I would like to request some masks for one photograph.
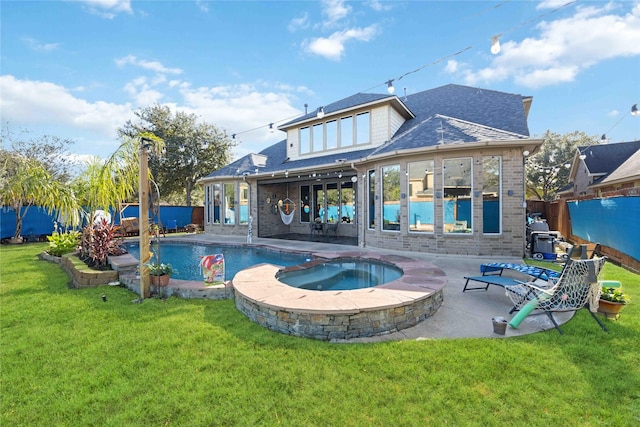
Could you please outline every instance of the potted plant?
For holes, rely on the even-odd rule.
[[[621,310],[627,304],[628,300],[620,289],[615,287],[603,287],[599,302],[598,311],[599,313],[604,314],[607,319],[612,318],[617,319]]]
[[[170,277],[175,271],[171,265],[167,263],[159,263],[153,262],[148,265],[151,279],[151,284],[155,286],[167,286],[169,283]]]

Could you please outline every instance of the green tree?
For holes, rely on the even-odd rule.
[[[54,175],[38,160],[31,159],[19,153],[0,149],[0,163],[3,177],[0,181],[0,198],[2,205],[11,207],[15,211],[16,227],[13,239],[14,242],[22,241],[22,235],[23,221],[30,207],[35,205],[45,209],[50,214],[56,211],[58,215],[57,221],[66,226],[77,226],[80,221],[80,207],[73,192],[67,184],[55,179]]]
[[[542,147],[535,155],[528,158],[526,164],[526,183],[527,197],[542,200],[553,200],[557,192],[568,184],[571,163],[575,155],[578,146],[594,145],[599,143],[599,137],[589,136],[582,132],[576,131],[562,135],[547,130],[543,136],[544,141]]]
[[[139,153],[141,145],[141,138],[152,139],[153,143],[149,146],[150,155],[156,157],[162,152],[164,145],[160,139],[149,133],[143,133],[135,137],[130,138],[126,137],[117,150],[106,160],[95,157],[87,162],[85,171],[74,180],[72,185],[83,205],[92,211],[99,209],[107,211],[111,208],[119,209],[123,202],[134,201],[138,193],[139,167]]]
[[[121,136],[134,137],[142,132],[150,132],[164,140],[166,147],[166,151],[161,157],[152,156],[149,162],[151,171],[162,195],[185,194],[185,204],[190,207],[192,203],[192,192],[197,181],[230,161],[232,142],[224,131],[219,130],[216,126],[203,122],[198,122],[196,115],[179,112],[173,113],[169,107],[156,104],[136,111],[137,122],[129,121],[118,131]]]

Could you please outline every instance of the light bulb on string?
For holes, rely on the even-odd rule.
[[[323,108],[322,106],[318,108],[316,116],[317,116],[317,118],[321,119],[323,118],[325,114],[324,110],[324,106]]]
[[[393,85],[393,79],[391,79],[386,82],[388,86],[387,89],[387,90],[389,94],[393,94],[395,91],[395,89]]]
[[[490,52],[495,55],[501,52],[501,47],[499,39],[501,36],[501,34],[497,35],[496,35],[491,38],[491,45]]]

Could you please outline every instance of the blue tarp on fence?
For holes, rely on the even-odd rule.
[[[616,198],[597,199],[578,201],[571,201],[567,203],[570,215],[572,228],[572,234],[589,241],[611,247],[640,261],[640,197],[614,197]]]
[[[32,206],[28,210],[23,222],[22,236],[36,236],[51,235],[54,229],[54,223],[57,215],[54,211],[51,215],[47,214],[46,210],[36,206]],[[160,221],[165,227],[175,219],[178,228],[183,228],[192,222],[192,216],[194,207],[178,206],[161,206],[159,215]],[[0,211],[0,238],[4,239],[13,237],[16,227],[15,212],[12,208],[4,207]],[[138,217],[139,210],[137,205],[133,206],[129,206],[124,209],[122,217]],[[120,215],[116,215],[114,222],[117,226],[120,224]],[[152,220],[157,223],[157,217]]]

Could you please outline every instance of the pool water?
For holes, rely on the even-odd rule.
[[[204,280],[200,268],[200,260],[203,256],[223,253],[225,260],[225,280],[232,280],[236,273],[255,265],[263,263],[268,263],[281,266],[299,265],[310,260],[311,257],[307,254],[284,252],[249,246],[211,245],[192,243],[187,244],[175,243],[160,243],[159,248],[153,243],[150,251],[159,256],[159,262],[171,264],[177,271],[171,276],[176,279],[200,281]],[[127,251],[133,256],[139,259],[139,246],[136,242],[126,245]],[[154,256],[151,261],[156,261]]]
[[[403,272],[398,268],[391,265],[370,260],[336,260],[315,265],[307,269],[296,270],[279,273],[277,277],[279,281],[288,285],[303,289],[323,291],[352,290],[372,287],[396,280],[402,276]]]

